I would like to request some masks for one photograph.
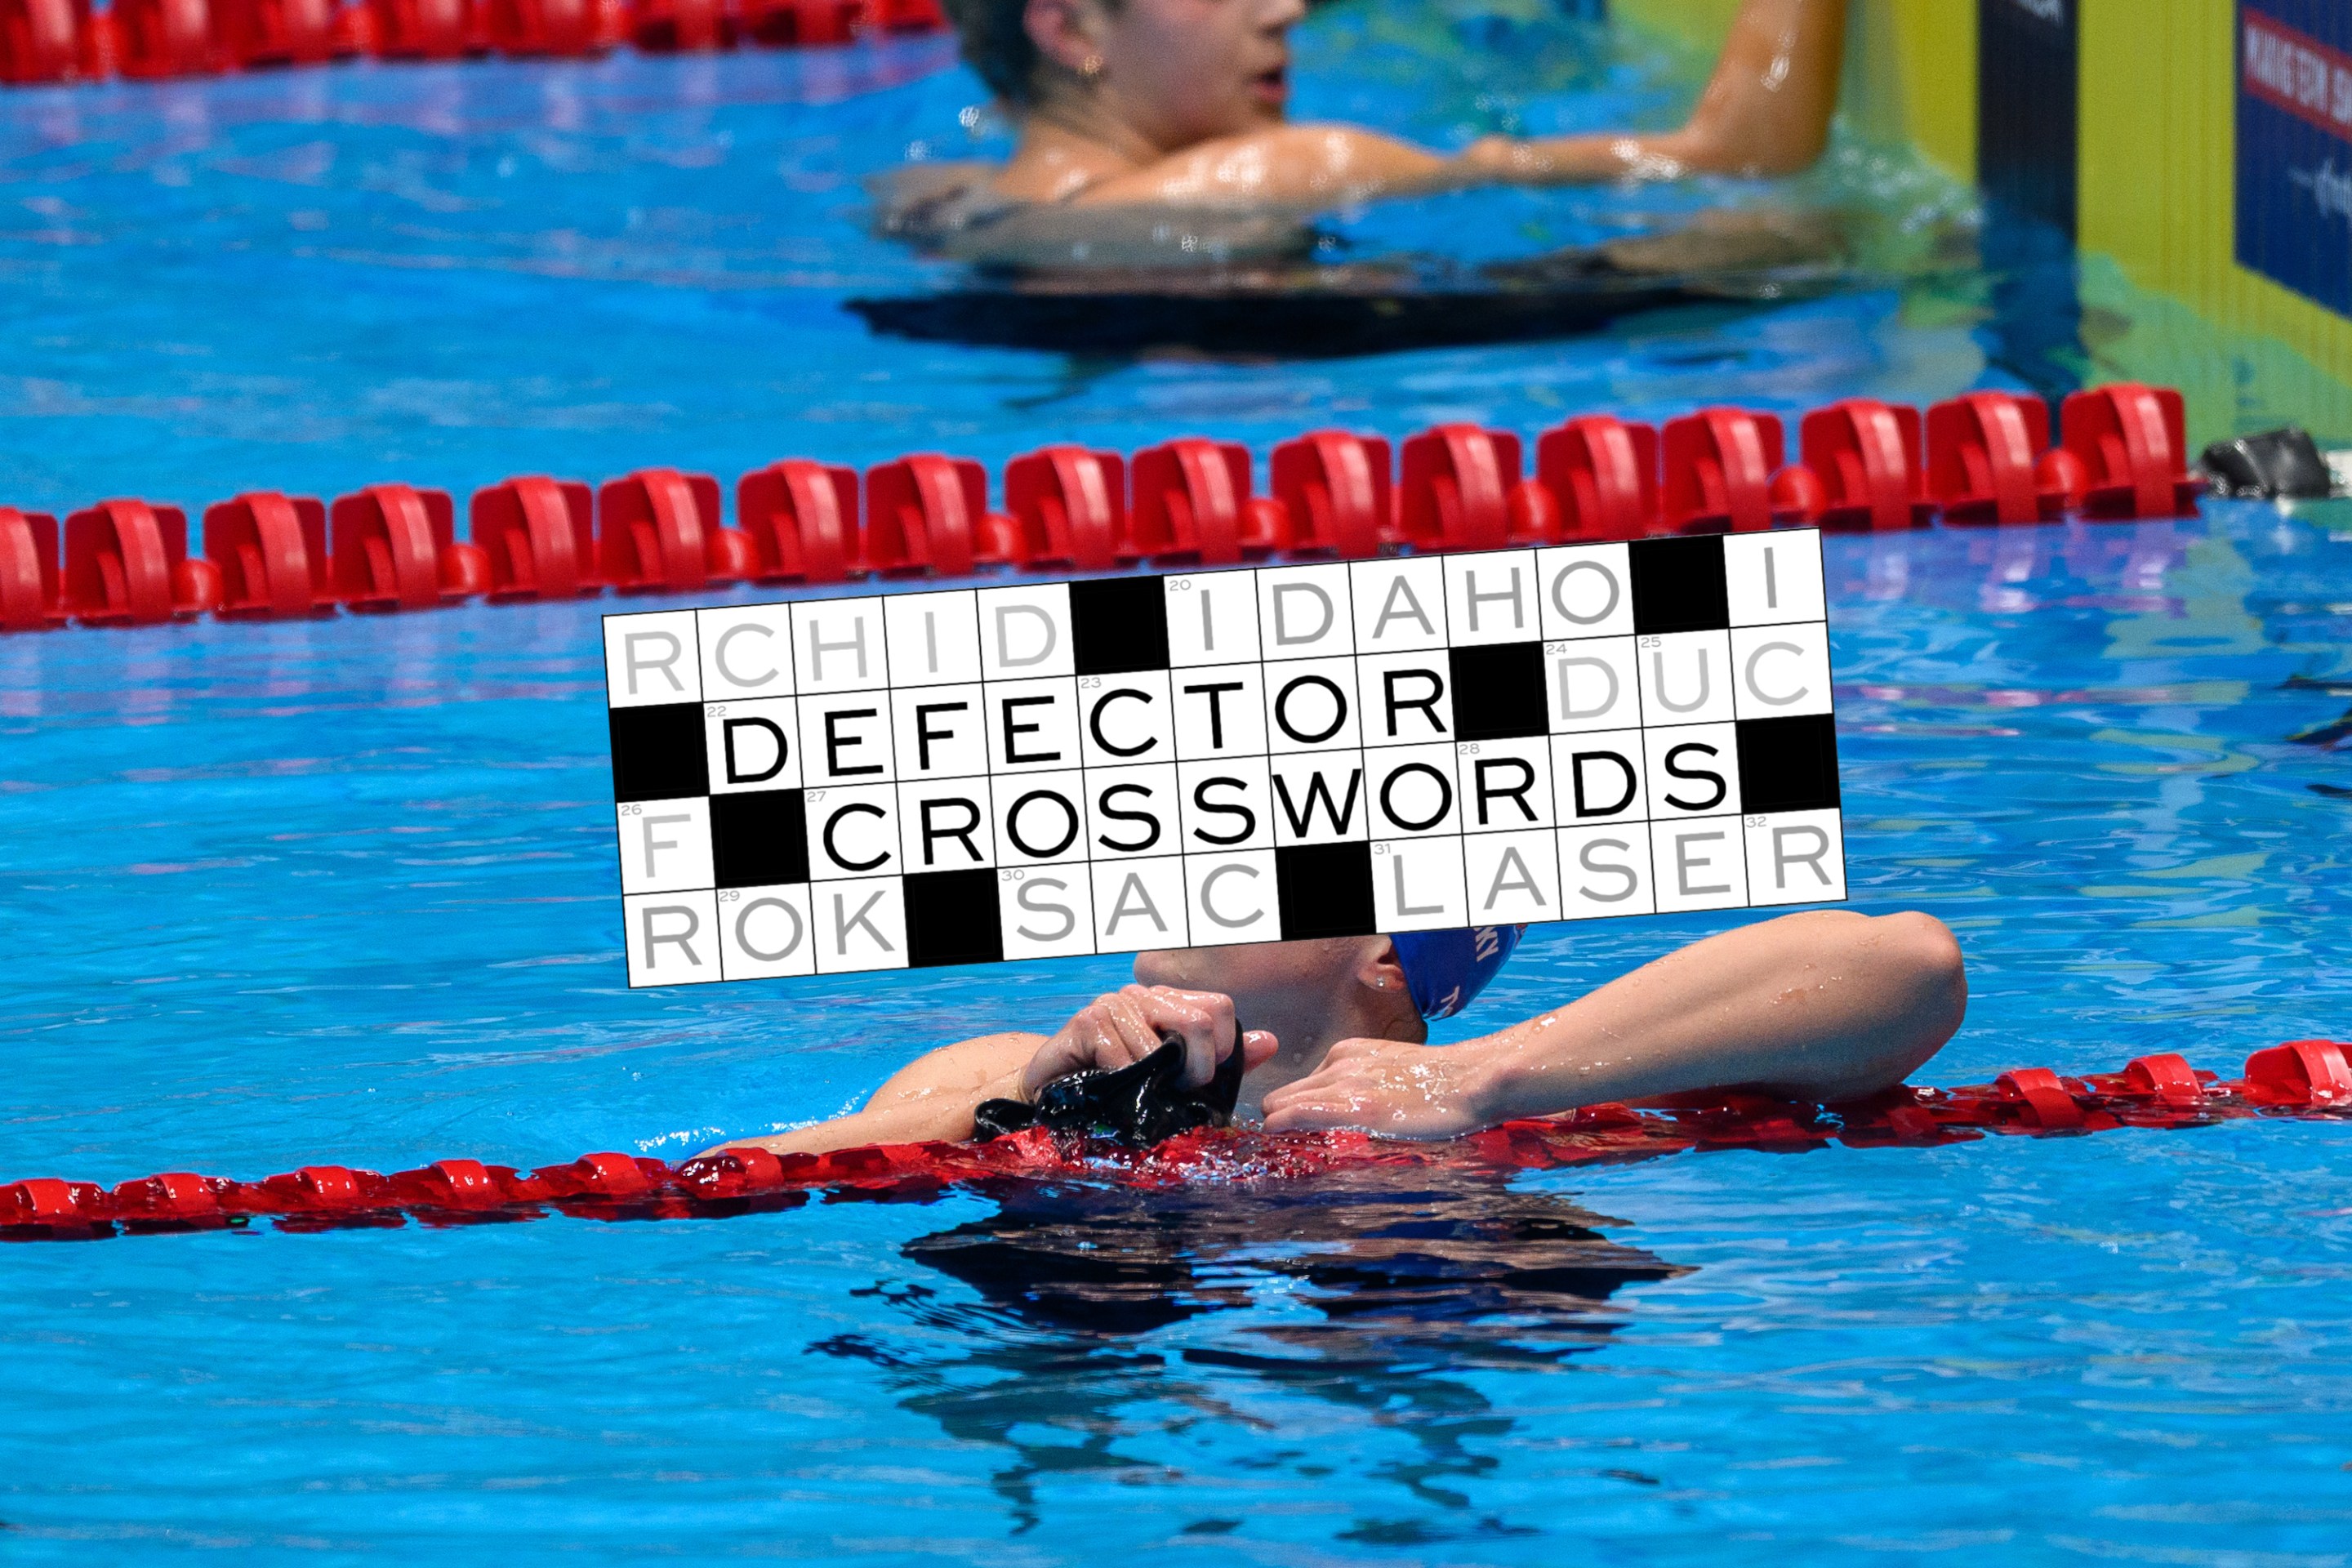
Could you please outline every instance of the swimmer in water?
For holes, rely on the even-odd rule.
[[[1675,130],[1540,138],[1486,137],[1454,153],[1438,153],[1358,126],[1286,123],[1290,28],[1304,16],[1307,0],[947,0],[966,58],[1018,123],[1018,143],[1007,163],[948,161],[905,163],[871,179],[878,230],[930,254],[1011,270],[1229,268],[1299,262],[1315,254],[1314,215],[1362,202],[1497,184],[1534,185],[1675,179],[1694,173],[1769,177],[1804,170],[1821,154],[1835,106],[1848,0],[1743,0],[1715,72],[1686,121]],[[1822,237],[1769,211],[1706,209],[1682,230],[1651,237],[1663,253],[1605,256],[1637,273],[1780,265],[1792,242],[1808,254],[1823,250]]]
[[[1305,0],[945,0],[968,62],[1019,121],[1018,147],[990,184],[997,198],[1033,205],[1316,211],[1375,199],[1495,184],[1538,185],[1669,179],[1699,173],[1769,177],[1804,170],[1822,153],[1836,100],[1847,0],[1743,0],[1714,73],[1686,122],[1673,131],[1530,138],[1486,137],[1454,153],[1435,153],[1354,125],[1286,123],[1290,29],[1306,15]]]
[[[1512,1119],[1554,1115],[1600,1102],[1649,1103],[1702,1090],[1746,1088],[1808,1103],[1858,1100],[1903,1081],[1948,1040],[1964,1016],[1967,986],[1959,947],[1941,921],[1915,911],[1875,917],[1826,910],[1792,914],[1705,938],[1562,1005],[1457,1045],[1428,1047],[1428,1024],[1465,1007],[1507,962],[1520,935],[1517,927],[1141,952],[1134,961],[1135,984],[1094,1001],[1051,1035],[993,1033],[934,1050],[892,1076],[858,1112],[779,1135],[730,1141],[783,1152],[972,1137],[974,1108],[996,1098],[1034,1101],[1044,1085],[1079,1070],[1128,1067],[1159,1048],[1163,1032],[1184,1041],[1187,1082],[1203,1086],[1233,1048],[1248,1063],[1236,1116],[1280,1131],[1352,1127],[1406,1139],[1444,1139]]]

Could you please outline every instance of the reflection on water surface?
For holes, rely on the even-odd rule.
[[[1360,1171],[1265,1187],[1217,1184],[1163,1189],[1006,1186],[993,1214],[904,1243],[901,1255],[920,1271],[873,1289],[919,1324],[950,1332],[971,1348],[945,1357],[900,1347],[886,1331],[834,1336],[812,1350],[873,1363],[903,1407],[937,1422],[950,1437],[1010,1449],[992,1481],[1024,1530],[1040,1522],[1037,1479],[1076,1469],[1153,1469],[1118,1446],[1143,1406],[1171,1402],[1222,1419],[1246,1419],[1234,1379],[1324,1402],[1349,1416],[1410,1431],[1417,1457],[1386,1464],[1382,1477],[1426,1504],[1467,1509],[1458,1482],[1494,1470],[1516,1425],[1479,1391],[1481,1372],[1541,1373],[1602,1346],[1626,1315],[1612,1300],[1626,1286],[1668,1279],[1690,1271],[1601,1234],[1610,1222],[1550,1192],[1515,1189],[1505,1176],[1457,1172]],[[1153,1335],[1225,1313],[1240,1333]],[[1317,1458],[1295,1449],[1267,1461],[1311,1477]]]

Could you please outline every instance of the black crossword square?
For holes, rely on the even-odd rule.
[[[1839,808],[1841,802],[1833,719],[1825,715],[1738,721],[1736,726],[1742,811],[1755,814]]]
[[[1079,676],[1118,674],[1170,668],[1166,593],[1161,577],[1150,576],[1080,581],[1070,584],[1075,673]]]
[[[1451,648],[1448,652],[1456,739],[1465,742],[1543,736],[1548,727],[1541,643],[1530,642]]]
[[[1633,609],[1635,633],[1645,635],[1727,628],[1729,620],[1723,540],[1720,534],[1638,541],[1630,549]]]
[[[908,963],[911,968],[1000,962],[1003,956],[998,895],[998,873],[992,868],[909,874],[903,878]]]
[[[810,874],[803,793],[800,788],[719,795],[710,797],[715,885],[720,889],[808,882]]]
[[[1356,842],[1326,845],[1282,847],[1276,849],[1278,901],[1283,940],[1298,940],[1370,935],[1376,931],[1370,844]]]
[[[702,707],[698,702],[611,709],[608,717],[615,801],[620,803],[700,796],[709,792]]]

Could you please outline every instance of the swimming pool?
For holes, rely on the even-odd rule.
[[[1853,1561],[1899,1551],[2034,1561],[2336,1563],[2352,1517],[2345,1313],[2352,1173],[2337,1124],[2278,1122],[1903,1151],[1722,1154],[1519,1177],[1500,1191],[1358,1182],[1174,1205],[832,1205],[727,1221],[197,1236],[6,1249],[0,1542],[25,1562],[673,1559],[686,1556],[1447,1562]],[[990,460],[1068,434],[1129,448],[1181,428],[1268,444],[1326,420],[1399,434],[1454,416],[1528,432],[1586,408],[1655,415],[1720,398],[1786,410],[1853,392],[1919,401],[1990,382],[1978,284],[1942,279],[1765,310],[1678,311],[1578,342],[1300,366],[1114,365],[869,341],[834,301],[929,274],[857,233],[854,176],[914,142],[951,137],[972,90],[934,41],[849,54],[374,70],[0,97],[13,209],[0,245],[0,437],[15,504],[132,492],[198,502],[257,482],[329,493],[387,477],[466,487],[522,470],[601,475],[658,460],[728,473],[793,452],[860,462],[934,445]],[[321,1156],[388,1170],[458,1153],[524,1164],[612,1146],[666,1155],[845,1107],[915,1047],[994,1020],[1049,1020],[1120,977],[1111,962],[630,995],[617,952],[595,604],[0,639],[0,908],[10,937],[0,1168],[111,1180],[176,1166],[257,1175]],[[2345,671],[2352,515],[2230,505],[2197,521],[1830,541],[1856,907],[1925,907],[1955,925],[1973,968],[1971,1023],[1927,1077],[1950,1083],[2033,1062],[2077,1071],[2168,1048],[2215,1068],[2295,1034],[2344,1032],[2347,910],[2341,758],[2284,739],[2345,706],[2285,679]],[[1445,28],[1439,10],[1318,18],[1312,47],[1363,68],[1348,88],[1307,68],[1302,108],[1442,133],[1492,116],[1620,113],[1672,76],[1556,23],[1496,41]],[[1584,986],[1722,922],[1723,916],[1546,929],[1450,1038]],[[1499,198],[1361,219],[1362,243],[1416,244],[1468,216],[1498,248],[1567,242],[1666,197]],[[1398,51],[1437,47],[1473,75],[1457,92],[1402,77]],[[1851,167],[1837,176],[1933,213],[1909,174]]]

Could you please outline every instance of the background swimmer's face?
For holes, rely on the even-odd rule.
[[[1304,0],[1031,0],[1025,18],[1033,38],[1045,56],[1081,76],[1089,57],[1102,61],[1090,89],[1107,110],[1163,152],[1172,152],[1207,139],[1249,132],[1280,121],[1287,98],[1288,30],[1304,16]]]

